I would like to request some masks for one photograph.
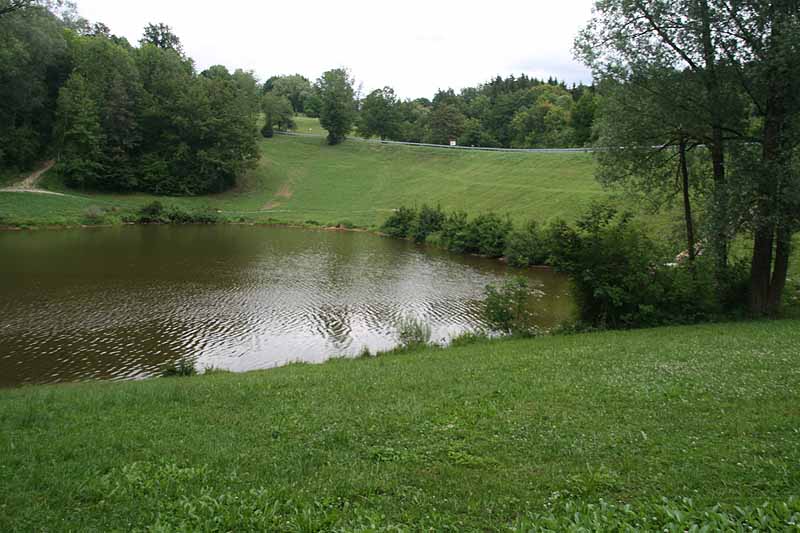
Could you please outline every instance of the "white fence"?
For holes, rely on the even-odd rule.
[[[366,139],[355,137],[348,137],[348,140],[367,143],[390,145],[403,145],[425,147],[454,150],[465,150],[520,153],[591,153],[596,151],[596,148],[554,148],[532,149],[497,148],[466,146],[456,146],[422,143],[383,140],[375,139]],[[276,134],[288,136],[320,138],[324,138],[325,135],[275,131]]]

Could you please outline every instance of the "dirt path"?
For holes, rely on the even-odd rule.
[[[20,182],[11,186],[3,188],[0,188],[0,192],[23,192],[55,195],[60,196],[69,196],[64,194],[45,190],[38,187],[38,184],[42,176],[54,166],[55,162],[56,161],[50,160],[44,163],[41,167],[32,173]]]
[[[292,198],[293,194],[291,183],[284,183],[276,193],[273,199],[263,206],[262,210],[266,211],[273,210],[282,205],[282,200],[287,200]]]

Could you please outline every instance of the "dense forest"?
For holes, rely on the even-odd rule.
[[[184,54],[179,38],[165,25],[149,25],[137,47],[115,35],[103,24],[90,24],[79,17],[68,3],[5,2],[0,18],[0,167],[25,169],[48,153],[57,156],[59,172],[70,186],[102,190],[150,192],[160,194],[198,194],[228,189],[247,166],[257,159],[256,124],[260,95],[257,81],[251,73],[238,70],[232,74],[224,66],[214,66],[198,74],[192,60]]]
[[[356,95],[353,104],[358,109],[353,121],[359,136],[402,141],[447,144],[452,140],[465,146],[520,148],[563,147],[586,146],[592,141],[592,127],[597,105],[594,87],[573,84],[569,89],[564,83],[552,78],[545,81],[522,75],[504,78],[498,77],[478,86],[465,88],[457,93],[452,89],[440,90],[431,99],[423,98],[400,100],[390,86],[375,90],[364,96]],[[263,87],[265,93],[284,98],[294,112],[316,117],[322,115],[325,92],[319,82],[315,84],[300,74],[285,76],[276,76],[267,80]]]

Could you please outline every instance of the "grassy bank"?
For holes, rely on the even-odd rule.
[[[593,200],[607,196],[593,178],[594,162],[589,154],[531,154],[470,152],[401,146],[384,146],[351,141],[336,147],[325,146],[324,139],[277,136],[261,143],[262,157],[257,167],[241,180],[237,188],[221,194],[192,198],[159,198],[163,202],[177,205],[186,209],[214,208],[230,219],[260,222],[272,219],[295,223],[311,220],[328,225],[346,222],[365,227],[379,226],[392,210],[404,204],[439,203],[447,209],[464,209],[472,213],[494,210],[521,220],[531,217],[544,221],[556,217],[573,218],[578,210]],[[65,188],[51,172],[41,184],[47,189],[70,195],[61,197],[0,192],[0,217],[6,224],[31,225],[85,224],[85,210],[92,206],[113,210],[133,210],[157,198],[149,195],[90,194]]]
[[[671,520],[681,530],[719,502],[724,506],[703,518],[707,522],[721,512],[743,515],[732,506],[756,506],[766,502],[787,502],[800,492],[800,374],[797,347],[800,343],[800,321],[780,321],[609,333],[498,342],[312,366],[297,366],[241,375],[226,374],[136,382],[48,386],[0,392],[0,530],[220,530],[271,529],[285,531],[374,530],[391,525],[416,529],[488,530],[547,523],[562,531],[572,520],[620,520],[659,530]],[[773,511],[774,524],[787,528],[796,502]]]

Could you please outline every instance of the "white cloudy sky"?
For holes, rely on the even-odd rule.
[[[92,22],[103,21],[115,33],[137,43],[147,22],[162,22],[171,25],[200,69],[217,64],[254,71],[259,78],[298,72],[313,80],[327,69],[346,65],[367,91],[390,84],[401,97],[430,97],[439,88],[472,86],[496,76],[523,73],[540,77],[555,76],[568,82],[591,81],[590,73],[572,58],[572,42],[579,29],[590,17],[592,0],[485,0],[481,1],[415,0],[396,1],[334,0],[281,1],[265,0],[76,0],[81,14]]]

